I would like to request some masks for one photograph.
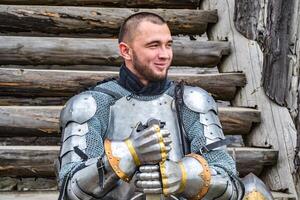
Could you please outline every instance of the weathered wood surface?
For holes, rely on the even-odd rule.
[[[0,177],[0,199],[2,199],[1,196],[1,192],[16,191],[20,192],[23,191],[41,191],[45,190],[50,191],[57,191],[58,187],[57,186],[57,182],[55,178],[18,178],[4,177]]]
[[[6,192],[0,193],[0,196],[1,200],[2,198],[6,200],[29,200],[27,199],[34,200],[41,200],[39,199],[48,200],[57,200],[59,195],[58,191],[40,191],[36,192]],[[277,192],[272,192],[272,194],[274,198],[274,200],[296,200],[296,198],[294,195]]]
[[[45,136],[39,137],[40,136],[31,137],[33,136],[15,137],[0,137],[0,146],[22,146],[26,145],[37,146],[45,146],[43,145],[50,146],[61,145],[61,139],[58,134],[57,136],[49,137]],[[243,139],[241,135],[227,135],[224,137],[235,137],[235,142],[227,146],[231,147],[244,147]]]
[[[70,70],[89,71],[112,71],[119,72],[120,66],[120,65],[116,66],[112,66],[94,65],[0,65],[0,69],[2,68],[23,69],[32,69],[63,70]],[[169,73],[180,74],[184,73],[191,74],[212,74],[219,73],[217,66],[213,67],[199,67],[179,66],[170,66],[169,71]]]
[[[38,191],[34,192],[1,192],[0,195],[0,199],[7,200],[42,200],[40,199],[47,200],[57,200],[59,196],[59,195],[58,191]]]
[[[28,37],[8,36],[0,36],[0,64],[3,65],[15,64],[28,65],[111,65],[116,66],[121,65],[123,61],[119,53],[117,39],[97,39],[75,38]],[[174,58],[172,64],[175,66],[198,66],[213,67],[219,63],[223,55],[228,55],[230,50],[229,42],[196,41],[178,40],[174,40],[173,47]]]
[[[261,40],[263,36],[263,30],[259,27],[260,13],[261,5],[260,0],[254,0],[250,1],[244,0],[235,1],[234,19],[234,23],[236,30],[246,37],[251,40]]]
[[[0,137],[0,146],[6,146],[10,145],[13,146],[17,146],[21,145],[22,146],[26,145],[37,146],[43,146],[45,145],[50,146],[61,145],[61,139],[59,136],[47,137],[46,136],[42,137],[34,136],[36,137],[28,136],[29,137],[23,136],[25,137]],[[228,136],[232,137],[235,137],[235,142],[227,146],[231,147],[243,147],[245,146],[241,135],[228,135]],[[227,137],[227,134],[226,136],[224,137]]]
[[[105,71],[84,71],[50,70],[12,69],[2,68],[0,70],[0,94],[3,96],[9,96],[12,92],[15,97],[20,96],[41,97],[45,96],[48,97],[71,96],[90,87],[95,86],[98,82],[111,77],[118,77],[119,72]],[[216,99],[227,100],[233,99],[236,93],[237,87],[243,87],[246,83],[245,75],[241,73],[210,74],[178,74],[170,73],[168,78],[178,81],[183,80],[187,82],[188,84],[201,87],[211,93]]]
[[[39,146],[48,145],[46,146],[60,145],[61,143],[61,139],[59,136],[49,137],[40,137],[36,136],[34,137],[31,136],[27,137],[0,137],[0,146],[16,145],[23,145],[21,146],[28,145]],[[240,145],[241,142],[237,143],[233,143],[236,145]]]
[[[238,1],[235,5],[235,16],[234,20],[237,30],[249,39],[258,41],[264,54],[262,82],[266,93],[272,100],[280,105],[287,105],[287,98],[291,78],[289,68],[290,62],[294,62],[292,57],[290,55],[290,48],[294,47],[290,40],[290,23],[293,7],[293,0],[271,0],[266,4],[262,3],[258,0],[252,1],[251,2],[243,0],[244,1]],[[262,26],[260,22],[265,15],[266,19],[266,26]],[[262,8],[266,12],[260,12]]]
[[[6,96],[0,96],[0,106],[47,106],[64,105],[69,98],[70,97],[24,97]]]
[[[28,177],[32,176],[43,177],[54,177],[54,169],[53,165],[54,161],[57,157],[59,152],[59,146],[0,146],[0,176],[17,176]],[[237,165],[238,170],[242,176],[247,174],[249,172],[259,174],[263,166],[272,165],[276,163],[277,157],[278,152],[274,150],[269,149],[253,148],[229,148],[229,153],[236,159]]]
[[[42,6],[5,5],[0,5],[0,32],[7,34],[21,33],[23,35],[56,35],[73,36],[77,37],[81,36],[104,37],[112,37],[117,36],[122,22],[129,16],[135,13],[143,11],[157,13],[165,19],[171,30],[172,34],[176,35],[180,34],[197,35],[203,34],[206,30],[208,23],[216,23],[218,19],[216,10],[209,11],[203,10],[177,9],[140,9],[118,8],[77,7]]]
[[[262,80],[263,86],[267,95],[277,103],[280,105],[286,105],[286,100],[288,92],[290,81],[289,70],[289,66],[290,58],[288,58],[289,50],[290,46],[289,41],[289,37],[288,33],[290,24],[289,23],[291,16],[291,12],[292,8],[293,0],[269,0],[268,5],[266,36],[261,44],[264,54],[264,59],[262,75]]]
[[[219,22],[208,31],[209,40],[227,40],[231,42],[233,48],[231,54],[220,65],[221,72],[239,71],[243,71],[246,75],[248,82],[246,86],[240,91],[232,102],[234,106],[256,107],[261,111],[262,123],[258,126],[254,127],[245,141],[247,146],[270,147],[270,146],[279,151],[279,159],[277,164],[267,170],[263,177],[264,181],[269,185],[272,190],[281,191],[288,189],[289,193],[296,194],[295,183],[292,176],[294,169],[293,160],[296,138],[296,131],[291,117],[287,108],[278,106],[267,97],[264,92],[260,82],[263,63],[263,55],[258,44],[254,41],[249,40],[244,37],[235,29],[233,20],[234,16],[234,0],[227,0],[225,5],[222,1],[216,0],[203,0],[201,9],[217,9],[220,14]],[[299,19],[294,22],[298,23]]]
[[[47,200],[57,200],[59,196],[59,192],[57,191],[40,191],[38,192],[4,192],[0,193],[0,197],[1,199],[10,200],[42,200],[40,199]]]
[[[0,0],[0,4],[13,5],[42,5],[65,6],[67,5],[72,6],[95,6],[118,7],[135,7],[139,8],[143,7],[148,8],[185,8],[183,9],[192,8],[197,8],[199,1],[191,0],[171,0],[173,1],[165,0],[154,0],[156,1],[150,0],[129,1],[127,0],[75,0],[77,1],[71,0]]]
[[[62,108],[61,106],[0,106],[0,137],[11,136],[21,136],[28,135],[39,136],[57,136],[59,128],[59,115]],[[253,124],[260,122],[260,111],[253,109],[245,108],[223,107],[219,107],[219,115],[225,134],[248,134]]]

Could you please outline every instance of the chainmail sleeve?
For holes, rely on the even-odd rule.
[[[105,187],[103,180],[108,178],[109,174],[105,167],[105,163],[103,159],[104,151],[104,147],[103,143],[105,136],[108,122],[110,105],[114,102],[114,99],[109,95],[93,91],[87,91],[75,96],[68,101],[61,114],[62,144],[59,157],[61,165],[58,179],[61,190],[60,199],[80,199],[91,199],[104,194],[103,188]],[[110,180],[117,182],[117,178],[110,177]],[[93,183],[87,186],[88,179]],[[75,182],[82,185],[78,186],[73,184]],[[109,187],[115,185],[111,183]]]

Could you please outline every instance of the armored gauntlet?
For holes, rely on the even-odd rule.
[[[129,182],[137,167],[144,164],[153,164],[158,163],[163,160],[166,160],[168,152],[171,150],[170,145],[171,141],[169,137],[170,133],[166,130],[160,127],[159,124],[153,124],[148,127],[144,129],[140,130],[141,124],[140,122],[133,130],[129,138],[123,141],[111,141],[107,139],[105,141],[105,149],[106,157],[111,167],[118,177],[123,180]]]

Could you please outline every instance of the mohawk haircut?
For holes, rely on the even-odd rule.
[[[166,24],[166,21],[160,16],[156,14],[148,12],[140,12],[135,14],[134,14],[125,19],[120,28],[120,30],[118,40],[119,43],[124,42],[127,40],[131,41],[131,40],[133,37],[137,27],[142,21],[147,21],[156,24],[163,25],[161,24]]]

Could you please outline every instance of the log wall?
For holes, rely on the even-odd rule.
[[[233,20],[234,18],[234,10],[235,0],[227,0],[227,5],[217,0],[204,0],[201,6],[204,9],[218,9],[218,13],[223,13],[223,17],[219,19],[219,23],[211,28],[208,34],[211,40],[219,39],[220,40],[227,40],[231,41],[232,47],[232,56],[227,57],[219,67],[222,72],[231,71],[245,71],[248,83],[238,94],[232,103],[236,106],[256,107],[261,110],[262,122],[260,126],[255,127],[247,138],[246,145],[250,146],[265,147],[271,147],[279,151],[279,157],[278,164],[266,171],[264,175],[264,179],[271,189],[277,191],[286,191],[296,195],[296,185],[292,175],[294,171],[293,158],[296,139],[296,130],[292,119],[287,108],[281,107],[269,100],[261,86],[261,73],[263,69],[263,54],[258,44],[254,41],[249,40],[239,33],[235,28]]]

